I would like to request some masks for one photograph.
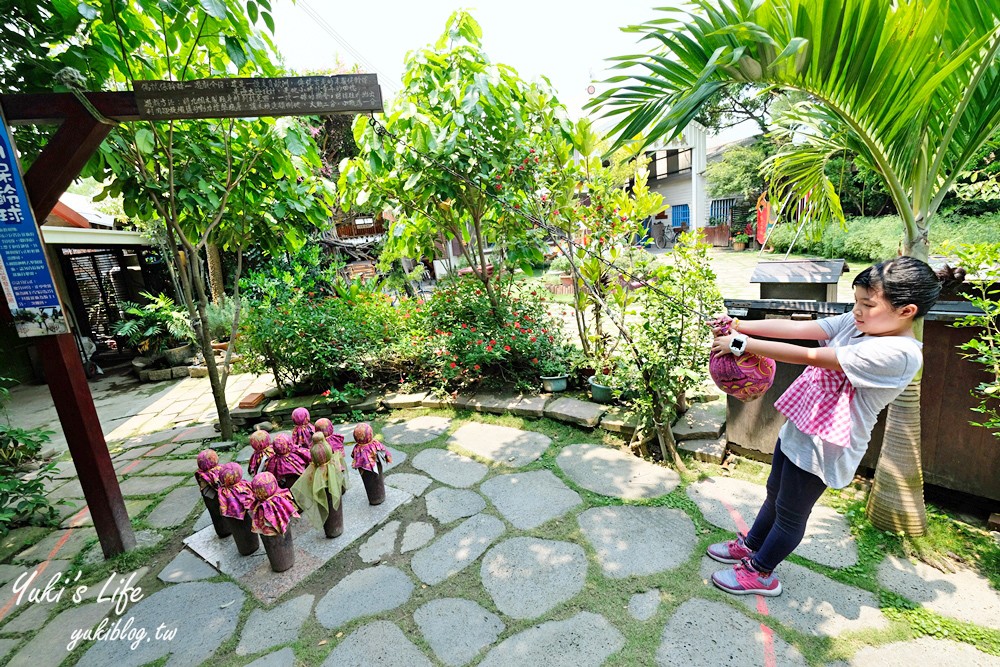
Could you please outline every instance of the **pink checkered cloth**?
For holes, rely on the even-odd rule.
[[[844,372],[807,366],[800,376],[796,379],[775,403],[775,408],[803,433],[817,436],[825,441],[840,447],[849,447],[851,442],[851,422],[850,403],[855,394],[855,389]]]

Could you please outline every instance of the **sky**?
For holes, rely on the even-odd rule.
[[[632,0],[577,0],[491,0],[474,5],[463,5],[453,0],[400,0],[343,2],[339,0],[274,0],[275,42],[288,67],[297,71],[332,67],[338,57],[346,64],[360,62],[363,71],[376,71],[386,99],[399,88],[406,52],[432,44],[443,31],[449,16],[456,8],[467,8],[483,29],[484,48],[491,60],[513,66],[525,80],[535,80],[547,75],[573,119],[583,115],[581,108],[589,99],[588,88],[592,80],[601,80],[611,75],[606,57],[646,51],[646,46],[637,44],[636,35],[621,32],[620,27],[663,16],[652,7],[679,4],[679,0],[636,1]],[[737,127],[709,140],[709,146],[734,140],[752,134],[753,128]]]

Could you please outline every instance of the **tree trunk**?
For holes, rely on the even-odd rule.
[[[212,304],[220,305],[223,304],[226,296],[225,293],[221,255],[218,246],[214,244],[206,244],[206,253]]]
[[[920,384],[922,371],[888,408],[885,433],[867,506],[868,517],[876,528],[917,536],[926,533],[926,511],[924,503],[921,446]],[[929,255],[926,220],[918,214],[915,235],[907,233],[903,243],[906,254],[926,261]],[[918,320],[913,327],[917,340],[923,341],[923,320]]]
[[[926,530],[926,514],[923,495],[923,480],[921,460],[920,401],[920,386],[918,378],[889,406],[884,439],[867,505],[868,516],[876,528],[915,536],[924,534]]]

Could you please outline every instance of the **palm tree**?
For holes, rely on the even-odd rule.
[[[930,224],[942,200],[973,155],[987,142],[1000,121],[1000,3],[964,0],[694,0],[687,9],[665,8],[663,17],[624,29],[656,44],[652,52],[615,58],[626,73],[608,80],[613,85],[591,103],[619,121],[613,130],[620,144],[642,133],[646,142],[677,135],[719,90],[746,85],[801,91],[806,97],[775,120],[783,146],[763,167],[772,185],[773,202],[786,207],[808,200],[803,212],[817,227],[843,218],[836,189],[823,172],[830,158],[851,150],[860,162],[880,174],[905,224],[903,253],[927,260]],[[919,376],[889,408],[886,434],[868,507],[871,520],[879,528],[919,535],[926,530],[920,450]]]

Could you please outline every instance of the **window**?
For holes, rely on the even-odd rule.
[[[671,206],[672,222],[672,227],[677,228],[690,228],[690,214],[689,205],[685,204],[683,205],[679,205]]]
[[[733,209],[736,202],[735,198],[713,200],[710,205],[710,212],[709,217],[722,224],[731,224],[733,217]]]
[[[661,150],[648,154],[652,162],[652,175],[653,179],[664,179],[671,175],[690,172],[692,165],[692,149],[685,149],[683,150]]]

